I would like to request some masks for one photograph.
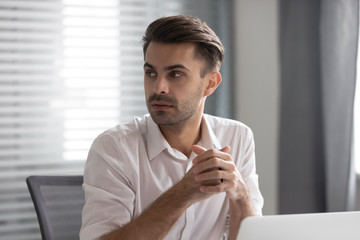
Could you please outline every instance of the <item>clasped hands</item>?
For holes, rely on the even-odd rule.
[[[193,145],[191,149],[197,155],[193,160],[193,166],[184,178],[196,183],[191,186],[196,188],[197,193],[193,194],[194,202],[202,200],[209,197],[214,194],[218,193],[225,192],[230,199],[239,200],[246,196],[247,196],[247,187],[245,182],[233,161],[232,157],[229,153],[231,148],[227,146],[219,150],[212,149],[208,150],[197,145]],[[199,190],[202,194],[199,194]]]

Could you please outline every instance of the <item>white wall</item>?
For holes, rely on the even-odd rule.
[[[355,209],[356,211],[360,211],[360,176],[359,174],[357,175],[356,190]]]
[[[252,128],[255,138],[257,168],[259,176],[260,188],[265,200],[265,204],[263,210],[263,215],[278,214],[277,201],[278,186],[277,188],[278,175],[277,172],[278,138],[279,86],[278,25],[278,4],[277,0],[235,0],[234,14],[235,18],[235,53],[234,65],[237,72],[235,73],[236,81],[236,99],[237,119],[243,122]]]

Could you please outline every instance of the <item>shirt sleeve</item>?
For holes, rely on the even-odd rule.
[[[121,154],[114,140],[110,136],[100,135],[94,142],[89,152],[88,158],[85,167],[83,188],[85,192],[85,198],[86,202],[83,209],[82,216],[82,225],[80,235],[80,240],[89,240],[98,239],[105,234],[115,230],[120,227],[129,222],[133,214],[135,195],[134,191],[131,187],[130,181],[124,172],[124,167],[118,166],[124,163],[121,162]]]
[[[251,204],[256,215],[262,216],[262,209],[264,200],[260,191],[259,187],[258,176],[256,172],[255,155],[255,146],[253,134],[250,128],[246,127],[244,128],[240,128],[240,131],[235,134],[238,138],[234,139],[232,144],[242,146],[238,148],[234,147],[234,149],[237,149],[236,153],[233,153],[233,157],[235,156],[238,158],[233,159],[239,171],[247,185]],[[226,220],[225,231],[225,239],[227,239],[229,232],[229,226],[230,222],[228,213]]]
[[[255,153],[255,146],[254,139],[252,131],[249,128],[247,132],[246,143],[244,146],[248,146],[244,150],[244,157],[242,162],[241,160],[241,166],[239,166],[239,170],[245,181],[247,185],[249,193],[251,203],[253,207],[255,214],[261,216],[262,214],[262,209],[264,201],[262,195],[260,191],[259,186],[258,176],[256,172]]]

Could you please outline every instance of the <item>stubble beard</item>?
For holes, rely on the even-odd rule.
[[[147,106],[150,114],[154,122],[160,125],[176,126],[176,125],[180,126],[185,124],[189,119],[195,115],[199,107],[201,92],[201,89],[195,93],[194,93],[188,98],[184,102],[180,107],[178,101],[170,97],[166,96],[158,95],[156,94],[149,98],[147,102]],[[167,102],[171,104],[173,109],[169,111],[151,111],[151,100],[163,101]]]

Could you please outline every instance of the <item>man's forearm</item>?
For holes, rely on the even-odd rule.
[[[110,233],[103,236],[100,240],[135,239],[143,240],[148,239],[163,239],[179,218],[190,205],[189,201],[187,201],[181,193],[176,185],[162,195],[146,210],[139,216],[120,228]]]
[[[237,237],[238,231],[241,223],[243,219],[249,216],[254,216],[255,214],[253,210],[253,208],[248,197],[245,199],[239,200],[235,200],[229,199],[229,213],[230,217],[229,228],[229,235],[228,239],[231,240],[235,240]]]

